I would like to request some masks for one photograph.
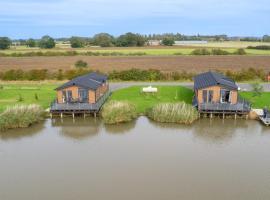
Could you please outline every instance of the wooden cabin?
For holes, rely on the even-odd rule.
[[[250,110],[250,104],[239,97],[238,93],[239,89],[235,82],[230,78],[218,73],[212,71],[200,74],[194,77],[194,89],[195,97],[194,95],[193,105],[197,107],[199,112],[212,113],[248,113]]]
[[[91,112],[91,111],[95,112],[99,110],[102,105],[109,95],[109,85],[107,81],[107,76],[101,74],[95,73],[90,73],[85,75],[75,78],[65,83],[59,87],[55,89],[57,94],[56,100],[51,106],[51,112],[66,112],[64,113],[70,112],[74,113],[83,112]]]

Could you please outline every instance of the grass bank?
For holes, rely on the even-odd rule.
[[[6,83],[8,82],[2,83],[0,81],[0,113],[5,110],[8,106],[13,106],[14,104],[23,105],[35,104],[39,105],[43,108],[46,109],[48,108],[55,97],[55,93],[54,89],[60,84],[47,82],[46,83],[40,82],[30,82],[32,83],[26,82],[24,83],[20,82]]]
[[[152,108],[150,110],[147,115],[148,115],[148,117],[155,121],[165,123],[175,123],[190,124],[195,121],[198,117],[198,113],[196,109],[190,104],[187,104],[183,102],[179,102],[181,103],[161,103],[156,105]]]
[[[31,125],[40,121],[44,118],[44,109],[42,108],[38,105],[33,104],[31,105],[16,105],[12,107],[8,107],[4,112],[0,114],[0,131],[4,131],[8,129],[29,127]]]
[[[101,114],[103,119],[106,124],[114,124],[123,122],[127,122],[132,120],[136,118],[137,116],[136,108],[135,107],[132,103],[124,101],[113,101],[113,100],[108,102],[103,106]]]
[[[157,104],[162,102],[167,103],[175,103],[183,101],[184,102],[188,104],[191,104],[193,95],[193,91],[192,90],[185,87],[179,86],[157,86],[159,92],[151,94],[147,93],[142,93],[141,91],[143,86],[132,86],[127,88],[126,88],[113,92],[112,97],[111,95],[111,100],[120,101],[126,101],[135,105],[136,111],[139,114],[146,114],[149,109],[150,109]]]
[[[254,93],[252,92],[240,92],[240,96],[246,100],[247,100],[251,103],[253,108],[266,108],[264,107],[270,108],[270,92],[262,92],[261,96],[258,96],[254,97]]]

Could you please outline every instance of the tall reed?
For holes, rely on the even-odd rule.
[[[131,103],[124,101],[109,101],[103,106],[101,114],[105,123],[108,124],[114,124],[118,123],[131,121],[137,117],[137,114],[135,106]]]
[[[155,121],[161,122],[176,123],[190,124],[195,121],[198,117],[198,113],[197,111],[192,105],[184,103],[185,102],[182,102],[178,103],[161,103],[154,106],[148,113],[148,117]]]
[[[17,128],[22,128],[27,127],[44,119],[44,110],[38,105],[33,104],[31,105],[16,105],[12,107],[8,107],[4,112],[0,114],[0,131],[3,131],[8,129]]]

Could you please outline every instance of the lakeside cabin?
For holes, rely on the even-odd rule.
[[[50,110],[51,114],[57,113],[62,115],[63,114],[72,114],[74,118],[74,114],[81,114],[94,113],[94,116],[99,111],[101,107],[109,96],[110,94],[108,80],[107,76],[95,72],[91,73],[77,77],[67,82],[55,89],[57,94],[56,101],[52,102]]]
[[[197,108],[199,113],[208,114],[212,117],[213,114],[222,114],[224,119],[225,114],[234,114],[235,116],[240,115],[246,115],[250,112],[251,108],[250,103],[240,98],[238,93],[239,89],[235,82],[230,78],[218,73],[212,71],[200,74],[194,77],[194,91],[195,95],[193,99],[193,105]]]

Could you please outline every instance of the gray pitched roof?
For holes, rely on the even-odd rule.
[[[194,77],[194,89],[200,89],[209,87],[217,85],[219,85],[229,89],[236,90],[238,89],[238,87],[232,79],[227,77],[222,74],[221,74],[214,72],[210,72],[212,71],[204,73],[198,75]]]
[[[95,90],[107,80],[107,76],[93,72],[94,73],[91,73],[77,77],[73,79],[68,82],[64,83],[64,84],[57,88],[56,89],[56,90],[60,90],[71,86],[78,86],[83,88]]]

